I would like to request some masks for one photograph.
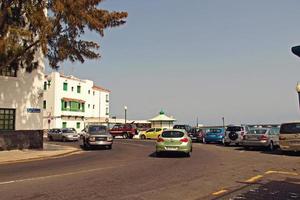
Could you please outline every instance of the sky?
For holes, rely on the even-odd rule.
[[[167,115],[175,117],[178,123],[183,123],[195,125],[197,116],[200,123],[206,125],[220,125],[224,116],[226,124],[255,123],[278,123],[300,119],[297,94],[295,89],[297,81],[300,81],[300,59],[291,53],[290,47],[300,44],[300,0],[250,0],[246,1],[234,0],[191,0],[187,1],[177,0],[106,0],[99,7],[113,11],[127,11],[129,15],[125,26],[106,30],[104,38],[100,38],[96,33],[87,32],[85,37],[100,43],[101,60],[85,61],[85,64],[65,62],[61,64],[61,69],[65,74],[93,80],[96,84],[111,90],[110,103],[110,116],[124,117],[124,105],[128,107],[128,119],[148,119],[157,115],[162,108]]]

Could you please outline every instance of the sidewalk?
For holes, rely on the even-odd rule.
[[[30,161],[47,159],[60,157],[69,155],[80,152],[81,150],[77,148],[65,146],[57,145],[46,143],[44,143],[44,149],[42,150],[27,150],[29,149],[21,150],[1,151],[0,152],[0,165],[3,164],[15,163],[20,162],[26,162]]]

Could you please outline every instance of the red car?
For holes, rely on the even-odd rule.
[[[131,139],[135,136],[134,135],[138,134],[136,126],[133,124],[118,124],[114,126],[113,127],[110,131],[110,134],[114,137],[118,136],[122,136],[123,138],[127,138]]]

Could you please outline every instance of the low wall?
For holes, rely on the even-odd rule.
[[[27,131],[0,131],[0,150],[4,150],[23,149],[43,149],[43,130],[29,130],[31,131],[25,130]]]

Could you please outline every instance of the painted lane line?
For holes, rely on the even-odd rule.
[[[255,176],[243,182],[248,183],[253,183],[257,181],[262,178],[263,178],[263,175],[259,175]]]
[[[212,195],[217,196],[225,193],[229,190],[222,189],[222,190],[212,193]]]
[[[84,170],[72,172],[61,174],[57,174],[46,176],[30,178],[22,179],[12,180],[10,181],[0,182],[0,186],[3,185],[11,184],[15,183],[19,183],[33,181],[48,179],[53,178],[68,176],[81,174],[85,173],[89,173],[92,172],[105,170],[110,169],[117,168],[125,166],[126,165],[117,165],[119,166],[110,167],[98,168],[86,170]]]

